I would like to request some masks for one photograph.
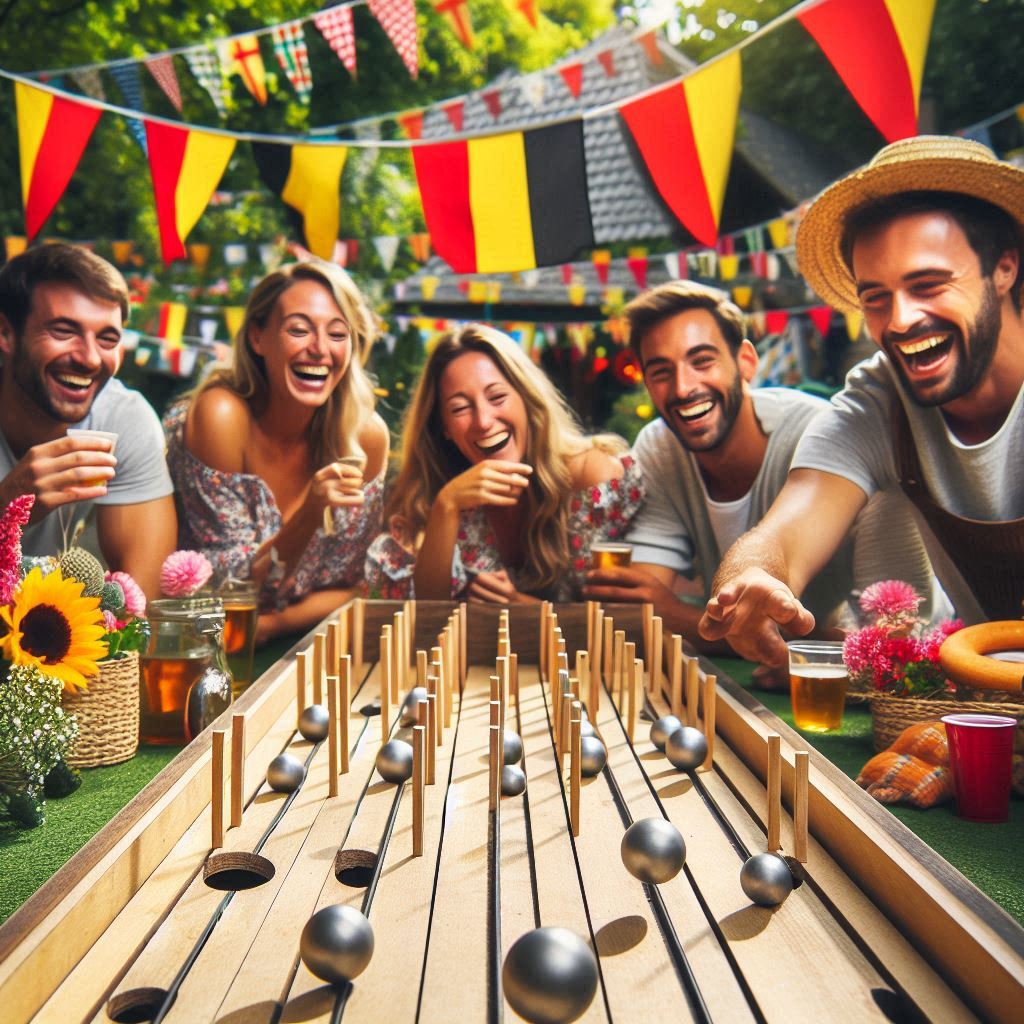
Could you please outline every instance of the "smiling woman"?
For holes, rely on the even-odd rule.
[[[380,527],[388,437],[383,421],[373,412],[372,386],[362,366],[378,330],[375,316],[347,273],[334,265],[313,261],[287,266],[269,275],[253,291],[234,347],[232,367],[215,371],[194,394],[172,408],[165,418],[169,464],[182,511],[180,546],[205,552],[221,577],[251,578],[261,586],[258,642],[317,622],[361,584],[367,546]]]
[[[442,336],[428,360],[408,409],[403,433],[402,466],[386,509],[389,531],[373,542],[366,565],[371,592],[392,598],[412,596],[427,598],[467,597],[478,601],[509,603],[551,596],[560,601],[579,597],[593,542],[622,537],[644,498],[640,475],[622,440],[613,436],[588,438],[551,382],[509,337],[486,325],[472,324]]]

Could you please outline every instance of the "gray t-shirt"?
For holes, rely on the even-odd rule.
[[[108,486],[108,494],[94,501],[82,501],[62,506],[24,531],[22,543],[23,553],[33,555],[58,555],[64,548],[64,532],[70,537],[77,523],[90,517],[94,505],[125,505],[150,501],[172,494],[173,488],[166,465],[164,435],[156,413],[140,393],[127,388],[118,379],[110,379],[96,398],[88,415],[74,427],[114,432],[118,434],[115,453],[117,459],[116,474]],[[0,479],[7,477],[17,462],[4,435],[0,431]]]
[[[963,445],[949,429],[939,407],[920,407],[907,397],[884,353],[878,353],[849,372],[845,387],[807,428],[794,456],[793,467],[817,469],[843,477],[861,488],[869,496],[879,492],[900,498],[910,510],[914,508],[900,488],[893,449],[890,403],[900,399],[907,415],[928,491],[941,506],[956,515],[984,521],[1006,521],[1024,517],[1024,387],[1018,394],[1002,426],[991,438],[977,445]],[[979,610],[950,561],[950,553],[944,553],[922,520],[918,517],[935,568],[960,615],[977,620]]]

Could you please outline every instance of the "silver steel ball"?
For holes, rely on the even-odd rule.
[[[598,735],[596,729],[586,717],[581,718],[581,737],[597,737]]]
[[[794,879],[790,867],[782,857],[774,853],[765,852],[754,855],[745,862],[740,873],[740,884],[745,895],[755,904],[766,907],[777,906],[784,902],[794,888]]]
[[[325,739],[329,732],[329,713],[327,708],[319,704],[307,706],[301,713],[298,723],[298,729],[301,735],[308,741],[319,742]]]
[[[418,722],[418,702],[428,700],[428,691],[423,687],[416,686],[411,689],[403,701],[400,710],[399,726],[406,727],[415,726]]]
[[[518,796],[526,790],[526,775],[517,765],[507,765],[502,768],[501,777],[501,791],[503,796]]]
[[[652,725],[650,731],[650,738],[653,745],[660,751],[664,751],[667,740],[672,733],[681,728],[683,724],[677,716],[669,714],[658,718]]]
[[[566,1024],[579,1018],[591,1004],[597,988],[598,974],[596,959],[588,944],[573,932],[562,927],[542,927],[526,933],[512,945],[504,961],[502,981],[505,996],[514,1011],[531,1024]]]
[[[341,985],[357,977],[369,965],[374,949],[374,935],[370,924],[366,917],[353,907],[332,904],[315,913],[308,921],[302,931],[300,941],[300,955],[304,964],[316,977],[333,984]]]
[[[515,731],[508,729],[503,729],[503,765],[514,765],[521,761],[523,754],[523,745],[521,737]]]
[[[602,741],[595,735],[584,735],[581,739],[581,776],[586,777],[593,777],[601,773],[605,766],[607,759],[607,751]]]
[[[380,749],[376,758],[376,766],[377,770],[385,781],[393,783],[402,783],[411,777],[413,769],[413,749],[411,745],[403,740],[393,739],[384,744]]]
[[[266,777],[268,785],[276,792],[289,793],[296,791],[302,784],[306,775],[306,768],[304,763],[293,755],[288,753],[282,753],[273,759],[268,766]]]
[[[621,842],[620,853],[624,865],[633,876],[645,883],[658,884],[669,881],[677,875],[684,865],[686,857],[686,847],[683,837],[676,827],[662,817],[649,817],[634,822],[626,831]]]
[[[665,745],[665,752],[668,759],[677,769],[686,770],[694,769],[703,763],[706,758],[708,749],[707,740],[703,733],[696,729],[688,726],[682,726],[669,735]]]

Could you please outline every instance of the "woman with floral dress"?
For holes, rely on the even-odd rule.
[[[509,337],[490,327],[474,323],[442,336],[429,358],[408,409],[403,435],[402,465],[385,511],[390,530],[373,541],[367,558],[367,578],[371,595],[513,603],[549,598],[562,601],[579,598],[593,542],[623,537],[644,496],[637,466],[617,436],[586,437],[554,386]]]
[[[318,260],[286,266],[268,275],[253,291],[234,347],[232,367],[215,371],[192,396],[172,407],[163,420],[168,440],[168,461],[180,502],[180,545],[205,552],[221,576],[250,578],[261,587],[257,643],[282,633],[309,628],[361,586],[368,545],[381,528],[384,478],[389,442],[387,427],[375,412],[372,385],[362,366],[378,330],[376,319],[352,280],[341,268]]]

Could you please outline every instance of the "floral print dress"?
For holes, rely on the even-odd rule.
[[[167,459],[179,506],[179,545],[205,553],[220,576],[247,577],[253,556],[262,544],[280,530],[283,520],[269,486],[255,474],[216,471],[199,460],[184,446],[183,431],[189,403],[177,403],[168,410],[163,420],[167,441]],[[321,527],[315,532],[290,575],[282,580],[269,575],[259,598],[262,610],[280,610],[316,590],[354,587],[362,581],[367,549],[382,527],[384,471],[365,486],[363,506],[334,509],[334,535],[326,535]]]
[[[645,490],[638,464],[631,455],[620,456],[624,476],[576,492],[572,495],[568,521],[571,555],[568,571],[545,597],[558,601],[578,600],[590,563],[590,550],[593,543],[624,538],[631,522],[643,503]],[[451,597],[461,598],[474,575],[505,570],[516,585],[516,572],[503,564],[485,509],[478,507],[461,513],[452,564]],[[366,578],[371,596],[394,600],[414,597],[413,579],[416,557],[403,543],[405,539],[393,530],[377,537],[370,546],[366,562]]]

